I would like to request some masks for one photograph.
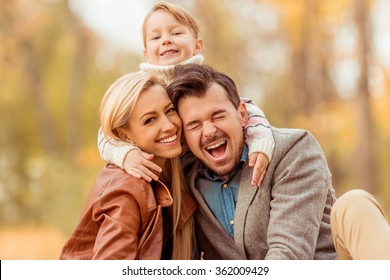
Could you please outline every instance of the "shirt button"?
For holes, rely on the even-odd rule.
[[[223,183],[223,188],[225,188],[225,190],[228,186],[228,184],[226,182],[224,185]]]
[[[234,220],[230,220],[230,224],[233,225],[234,224]]]

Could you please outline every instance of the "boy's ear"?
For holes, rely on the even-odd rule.
[[[198,37],[196,40],[195,50],[195,54],[199,54],[203,53],[204,49],[204,42],[202,38]]]
[[[150,60],[149,59],[146,48],[144,48],[143,51],[144,56],[146,61]]]

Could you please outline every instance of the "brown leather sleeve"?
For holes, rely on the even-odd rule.
[[[109,192],[101,197],[93,206],[93,220],[100,225],[93,252],[93,259],[136,259],[137,255],[138,241],[138,236],[141,229],[141,214],[140,207],[134,197],[127,192],[118,189]]]

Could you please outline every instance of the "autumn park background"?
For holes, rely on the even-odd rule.
[[[143,16],[156,1],[84,0],[0,0],[0,259],[57,259],[61,248],[77,222],[85,196],[104,162],[99,157],[96,142],[98,127],[98,106],[107,87],[122,74],[137,70],[143,60],[140,27]],[[308,129],[314,134],[323,148],[333,175],[333,183],[338,196],[351,188],[362,188],[374,193],[390,216],[390,5],[388,0],[341,0],[333,1],[311,0],[185,0],[172,2],[185,7],[200,20],[206,45],[206,62],[234,78],[242,95],[252,98],[266,114],[271,124],[280,127],[292,127]],[[140,43],[136,47],[124,47],[106,37],[87,20],[86,14],[91,15],[97,5],[103,3],[110,8],[101,20],[111,24],[128,14],[128,32],[121,37]],[[134,5],[142,5],[143,9],[135,15]],[[132,2],[127,11],[123,7],[124,2]],[[122,17],[116,16],[116,12],[122,12]]]

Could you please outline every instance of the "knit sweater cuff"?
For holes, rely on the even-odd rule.
[[[137,149],[137,147],[135,146],[130,145],[126,144],[128,145],[121,145],[115,146],[114,150],[112,152],[112,163],[123,169],[124,169],[124,163],[126,156],[130,150]]]
[[[274,142],[269,139],[265,137],[260,137],[262,138],[256,138],[251,144],[249,148],[249,155],[251,155],[258,152],[262,153],[266,155],[269,161],[271,161],[275,145]]]

